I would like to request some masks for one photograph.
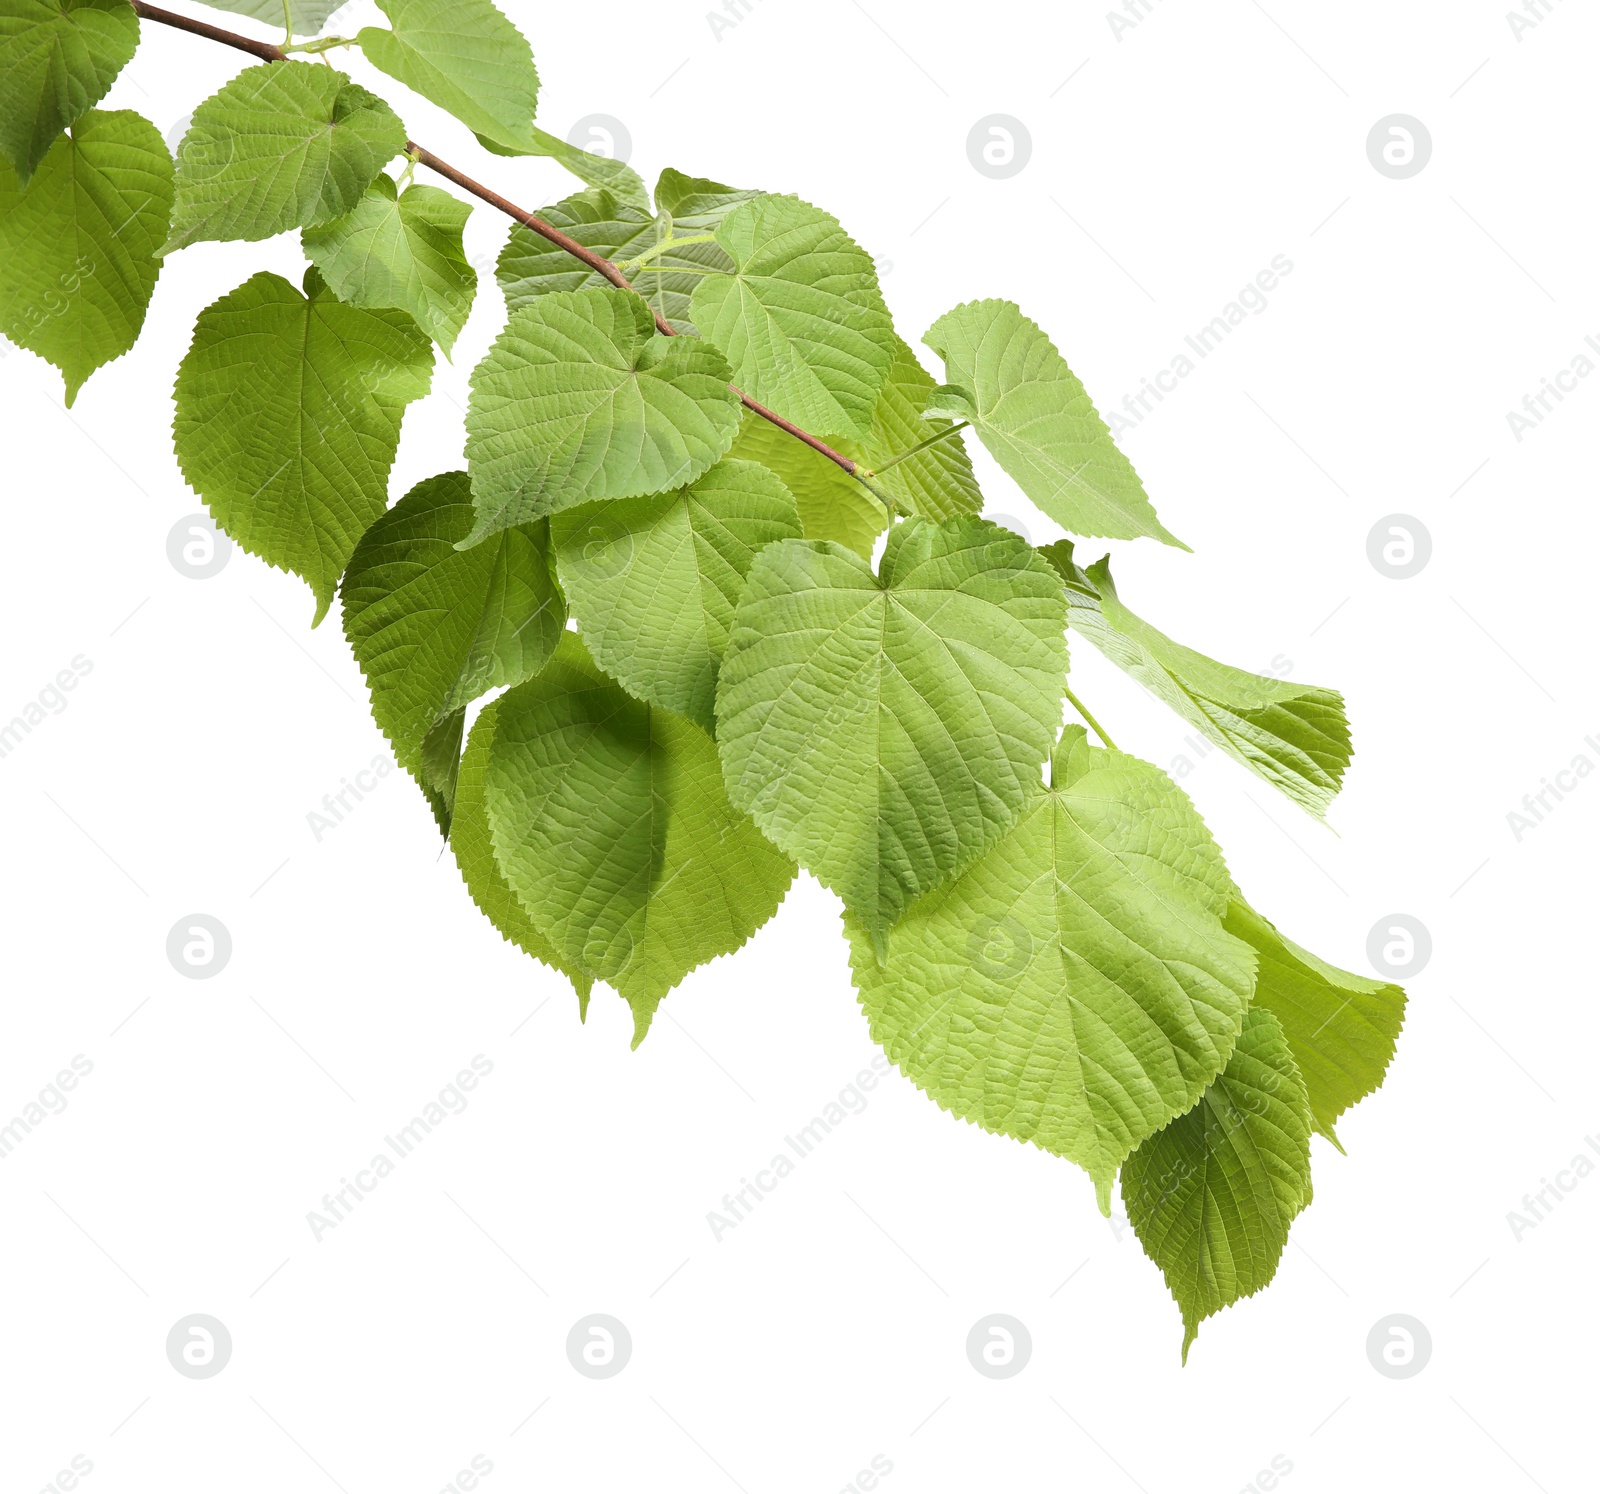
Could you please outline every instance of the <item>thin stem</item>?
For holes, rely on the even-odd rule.
[[[543,220],[469,177],[422,146],[408,141],[405,150],[416,160],[559,247],[618,288],[640,294],[617,266]],[[131,0],[136,12],[142,17],[239,49],[268,61],[283,61],[287,55],[282,48],[165,10],[141,0]],[[730,386],[745,407],[804,443],[854,477],[857,472],[857,464],[816,437],[789,422],[736,387]],[[652,307],[652,315],[659,333],[668,336],[678,335],[675,329]]]
[[[239,49],[267,61],[283,61],[286,55],[283,49],[271,43],[257,41],[234,32],[144,3],[144,0],[133,0],[135,10],[142,18],[154,21]]]
[[[632,259],[622,263],[626,268],[636,271],[658,256],[671,250],[688,245],[715,242],[715,234],[706,233],[680,238],[669,237],[648,248]]]
[[[305,43],[296,43],[286,42],[282,49],[285,53],[322,54],[335,48],[357,45],[354,39],[340,36],[334,36],[316,39]]]
[[[877,467],[868,471],[865,475],[877,476],[917,453],[960,432],[971,423],[963,420],[919,442],[912,447],[895,455]]]
[[[1087,723],[1099,737],[1106,748],[1117,750],[1114,743],[1101,725],[1069,687],[1063,686],[1065,696]]]
[[[282,6],[284,15],[285,33],[285,39],[283,45],[285,52],[291,47],[294,37],[293,20],[289,0],[282,0]]]

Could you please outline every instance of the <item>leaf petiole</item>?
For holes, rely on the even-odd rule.
[[[621,263],[621,268],[637,270],[645,266],[653,259],[674,249],[688,245],[715,242],[715,234],[706,233],[680,238],[669,237],[658,242],[632,259]]]
[[[919,442],[912,447],[897,454],[876,468],[866,472],[865,476],[877,476],[923,450],[958,433],[971,423],[963,420]]]
[[[292,42],[292,38],[287,38],[281,50],[287,53],[321,54],[336,48],[356,45],[354,39],[336,36],[315,39],[309,42],[296,44]]]
[[[1105,730],[1087,708],[1077,697],[1070,688],[1064,685],[1063,690],[1066,698],[1100,738],[1105,747],[1114,751],[1118,750]]]

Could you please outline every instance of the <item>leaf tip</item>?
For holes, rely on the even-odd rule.
[[[652,1023],[653,1011],[643,1011],[635,1009],[635,1022],[633,1035],[630,1044],[630,1051],[636,1051],[641,1045],[648,1033]]]

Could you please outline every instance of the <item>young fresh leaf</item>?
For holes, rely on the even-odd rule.
[[[747,413],[729,456],[759,462],[780,478],[795,497],[805,539],[838,542],[865,558],[870,558],[877,538],[889,524],[889,515],[877,498],[861,483],[830,460],[761,417]]]
[[[843,898],[881,954],[890,927],[912,899],[946,881],[1007,829],[1038,789],[1040,771],[1059,725],[1066,660],[1060,583],[1023,540],[985,521],[968,516],[940,524],[910,518],[891,531],[877,576],[864,559],[836,544],[788,539],[758,553],[735,615],[717,690],[718,737],[731,799],[781,848]]]
[[[666,207],[653,213],[605,187],[589,188],[540,211],[540,217],[597,254],[622,264],[650,252],[651,258],[629,273],[633,287],[659,316],[680,333],[696,331],[689,314],[692,291],[708,271],[730,272],[734,266],[724,250],[715,242],[694,243],[656,253],[656,247],[674,236],[696,237],[710,230],[730,206],[759,194],[736,192],[714,183],[682,180],[669,184],[670,200],[690,210],[690,218],[677,221]],[[550,292],[605,286],[611,284],[556,245],[518,224],[512,230],[495,269],[509,311],[515,311]],[[715,204],[727,201],[719,213]]]
[[[547,523],[506,529],[484,543],[461,552],[456,546],[471,530],[474,513],[467,473],[451,471],[418,484],[368,529],[352,555],[341,586],[345,632],[370,688],[374,718],[394,745],[398,761],[443,800],[443,822],[447,827],[463,707],[491,689],[523,682],[539,672],[560,641],[567,607],[553,581]],[[429,744],[441,749],[430,764]]]
[[[1380,1086],[1395,1049],[1404,1017],[1406,997],[1401,987],[1355,975],[1332,966],[1285,938],[1274,926],[1235,895],[1226,927],[1257,950],[1259,965],[1254,1006],[1270,1011],[1278,1020],[1306,1087],[1314,1128],[1342,1151],[1333,1126],[1340,1114]]]
[[[642,180],[624,161],[587,151],[532,125],[527,132],[514,140],[503,130],[498,136],[478,132],[477,139],[488,151],[501,156],[535,155],[553,159],[587,185],[611,189],[619,201],[625,202],[648,214],[650,210],[650,198]]]
[[[951,429],[950,420],[924,418],[922,412],[935,385],[909,348],[897,336],[894,340],[894,362],[873,410],[871,435],[862,442],[842,442],[841,451],[871,469]],[[984,501],[960,435],[951,435],[895,463],[873,479],[875,486],[887,492],[910,511],[935,520],[981,511]]]
[[[409,312],[422,330],[448,354],[470,311],[477,277],[464,254],[462,236],[471,208],[451,194],[424,184],[412,184],[399,195],[392,177],[379,175],[350,214],[324,225],[302,231],[302,247],[336,295],[345,303],[374,309],[393,308]]]
[[[739,595],[757,550],[780,539],[801,537],[795,500],[775,475],[754,462],[723,460],[687,487],[671,493],[589,504],[556,515],[552,524],[561,581],[584,623],[584,636],[598,664],[638,698],[691,719],[713,732],[716,677]]]
[[[311,37],[321,33],[328,19],[345,4],[348,0],[200,0],[213,8],[248,17],[272,27],[284,27],[287,8],[289,28],[294,36]]]
[[[1122,605],[1110,573],[1109,555],[1085,571],[1074,562],[1070,540],[1041,548],[1066,581],[1070,627],[1084,634],[1106,655],[1203,734],[1319,820],[1338,791],[1351,757],[1351,738],[1342,698],[1336,691],[1256,675],[1217,662],[1168,638]]]
[[[316,597],[315,623],[321,621],[357,541],[387,507],[387,485],[405,406],[429,391],[432,348],[405,313],[346,307],[327,290],[314,267],[306,272],[304,296],[280,276],[260,272],[202,312],[177,378],[174,439],[179,466],[220,527],[242,548],[308,581]]]
[[[393,29],[365,27],[355,37],[371,64],[451,114],[475,132],[516,142],[532,128],[539,83],[530,46],[514,24],[489,0],[377,0]]]
[[[1184,1361],[1203,1319],[1265,1286],[1275,1273],[1293,1219],[1310,1199],[1310,1116],[1304,1087],[1278,1021],[1268,1010],[1251,1009],[1227,1065],[1195,1106],[1137,1148],[1122,1170],[1122,1194],[1127,1216],[1149,1257],[1160,1267],[1181,1310],[1185,1327]]]
[[[622,262],[653,248],[667,236],[668,224],[656,215],[621,198],[607,187],[590,187],[540,211],[539,217],[604,258]],[[532,304],[538,297],[555,292],[608,287],[611,283],[572,257],[568,252],[519,224],[513,227],[496,265],[496,275],[510,313]],[[695,330],[688,320],[689,297],[699,276],[681,269],[691,250],[667,252],[654,258],[634,276],[635,289],[678,333]],[[695,245],[691,249],[717,248],[713,245]]]
[[[714,231],[733,208],[764,195],[758,190],[736,189],[705,178],[691,177],[673,168],[665,168],[657,181],[654,196],[657,211],[671,219],[675,229],[687,234]],[[726,253],[718,246],[719,256]]]
[[[890,934],[881,969],[859,919],[847,918],[855,980],[874,1038],[903,1071],[952,1114],[1074,1161],[1089,1172],[1105,1213],[1118,1167],[1135,1146],[1194,1104],[1229,1057],[1252,993],[1255,959],[1249,946],[1223,929],[1232,885],[1220,853],[1188,798],[1159,769],[1119,753],[1089,747],[1082,727],[1067,726],[1054,751],[1049,789],[1036,795],[1013,827],[949,885],[915,902]]]
[[[134,55],[140,36],[138,16],[127,0],[7,0],[0,12],[0,153],[9,158],[21,187],[26,187],[35,169],[62,132],[103,97],[120,71]]]
[[[634,699],[595,667],[577,634],[567,633],[543,674],[501,697],[486,782],[488,814],[497,861],[514,892],[564,961],[610,983],[629,1003],[635,1014],[634,1047],[643,1039],[659,1001],[690,969],[738,948],[777,910],[795,871],[727,801],[713,741],[699,726]]]
[[[728,384],[732,373],[720,351],[694,337],[665,337],[656,331],[648,309],[638,297],[617,288],[557,292],[539,298],[513,316],[474,373],[467,419],[467,453],[479,519],[470,540],[597,498],[619,498],[666,491],[692,482],[725,453],[739,427],[740,407]]]
[[[506,881],[495,858],[484,796],[484,780],[494,740],[499,700],[487,702],[476,719],[460,764],[452,819],[448,833],[452,850],[470,897],[505,939],[537,960],[565,975],[572,983],[579,1000],[580,1018],[586,1014],[594,977],[578,965],[563,958],[539,930]]]
[[[79,118],[69,135],[59,137],[25,190],[7,162],[0,161],[0,330],[16,344],[40,355],[62,370],[68,407],[91,372],[130,349],[141,329],[160,266],[156,253],[166,235],[173,194],[171,159],[155,127],[131,111],[90,111]]]
[[[739,382],[752,396],[813,433],[869,437],[876,400],[894,360],[895,335],[878,287],[872,258],[853,241],[833,217],[791,196],[764,195],[730,210],[716,229],[716,240],[733,260],[733,273],[703,275],[691,298],[691,317],[702,333],[727,353]]]
[[[247,68],[197,108],[179,149],[173,227],[164,254],[201,240],[261,240],[291,229],[322,224],[351,212],[382,167],[405,148],[405,127],[387,104],[330,66],[290,60]]]
[[[1128,539],[1147,536],[1187,549],[1160,524],[1135,471],[1116,446],[1083,387],[1045,333],[1010,301],[984,300],[959,305],[935,322],[923,339],[944,360],[949,383],[930,396],[925,413],[970,421],[994,458],[1043,512],[1073,534]]]

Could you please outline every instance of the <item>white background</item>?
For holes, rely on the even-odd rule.
[[[1315,1142],[1316,1192],[1270,1289],[1207,1323],[1183,1370],[1179,1314],[1129,1231],[1098,1216],[1087,1179],[1063,1162],[956,1122],[895,1074],[720,1243],[705,1218],[871,1060],[831,897],[805,878],[746,950],[690,977],[636,1053],[624,1004],[602,989],[583,1028],[565,984],[505,946],[469,902],[416,791],[394,774],[317,842],[306,816],[385,749],[334,617],[312,634],[309,590],[238,551],[214,580],[189,580],[166,559],[170,527],[199,508],[169,455],[170,386],[197,311],[260,267],[299,277],[297,240],[193,247],[165,271],[139,348],[93,378],[68,414],[53,370],[10,347],[0,365],[8,479],[0,717],[9,719],[80,653],[94,669],[0,766],[6,828],[0,1118],[13,1116],[78,1053],[94,1072],[1,1163],[0,1472],[6,1489],[40,1491],[79,1454],[89,1490],[441,1491],[480,1454],[494,1489],[841,1491],[880,1454],[887,1490],[1243,1491],[1278,1456],[1288,1491],[1593,1489],[1595,1178],[1517,1239],[1506,1217],[1600,1132],[1592,925],[1599,776],[1516,840],[1506,816],[1600,734],[1592,639],[1597,378],[1517,442],[1505,416],[1597,335],[1593,12],[1566,0],[1518,39],[1495,2],[1160,1],[1118,39],[1100,6],[761,0],[718,39],[699,0],[621,0],[603,7],[511,5],[545,77],[540,120],[555,133],[596,112],[624,120],[647,181],[664,165],[815,200],[872,250],[908,341],[958,300],[1006,295],[1047,327],[1104,410],[1173,357],[1276,254],[1295,266],[1268,302],[1124,441],[1166,523],[1197,552],[1119,545],[1124,600],[1193,647],[1345,692],[1357,751],[1328,832],[1217,752],[1185,778],[1251,898],[1297,940],[1362,971],[1369,929],[1393,912],[1420,918],[1433,936],[1388,1085],[1342,1123],[1347,1158]],[[455,358],[409,415],[391,492],[460,462],[465,379],[504,315],[488,271],[507,225],[480,207],[467,234],[487,278]],[[169,129],[247,59],[151,25],[110,99]],[[315,1240],[306,1213],[480,1052],[494,1072],[350,1217]],[[339,61],[398,105],[415,137],[534,208],[575,188],[550,162],[485,157],[462,128],[352,58]],[[1082,645],[1073,680],[1123,746],[1169,766],[1185,729]],[[629,1326],[634,1356],[615,1379],[580,1378],[563,1349],[570,1326],[597,1311]],[[1029,1326],[1033,1358],[1014,1379],[980,1378],[963,1352],[969,1327],[997,1311]],[[233,1358],[215,1379],[184,1379],[166,1361],[168,1328],[197,1311],[228,1325]],[[183,980],[165,957],[168,929],[198,911],[232,931],[232,960],[213,980]],[[1434,155],[1419,176],[1389,180],[1366,157],[1371,125],[1397,111],[1427,124]],[[1433,1357],[1413,1379],[1385,1379],[1367,1361],[1368,1330],[1394,1312],[1427,1324]],[[995,112],[1023,121],[1033,142],[1026,170],[991,181],[968,163],[968,129]],[[1368,563],[1368,530],[1398,512],[1432,533],[1430,565],[1400,582]],[[991,509],[1055,534],[981,454]],[[359,0],[333,29],[379,19]]]

